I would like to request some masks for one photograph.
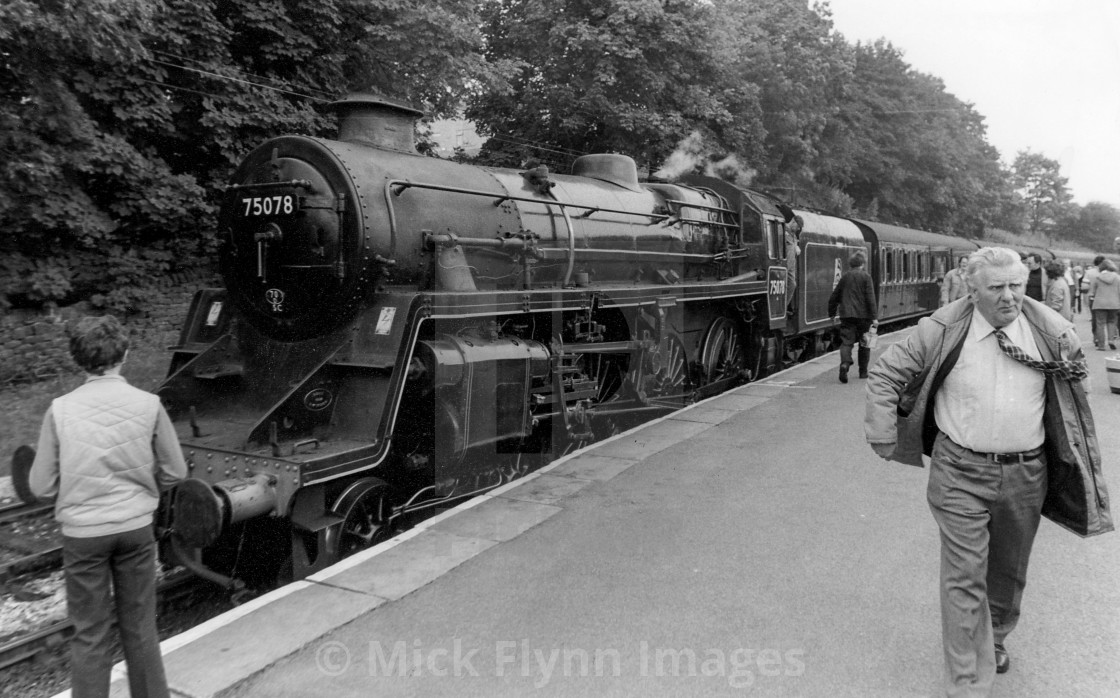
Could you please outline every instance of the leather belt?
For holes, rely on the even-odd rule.
[[[1023,463],[1029,461],[1037,459],[1042,455],[1043,449],[1041,446],[1029,451],[1010,453],[994,453],[974,452],[976,455],[981,456],[997,464]]]

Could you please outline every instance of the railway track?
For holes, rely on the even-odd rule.
[[[73,635],[73,624],[68,620],[62,620],[47,625],[22,636],[0,644],[0,670],[34,659],[41,653],[56,649]],[[212,586],[204,583],[185,570],[179,570],[157,583],[157,603],[161,608],[183,600],[203,590],[213,590]]]
[[[21,575],[53,567],[59,567],[62,563],[62,545],[52,545],[49,547],[0,564],[0,582],[5,582]]]
[[[53,508],[53,503],[32,504],[28,504],[21,502],[0,506],[0,526],[27,518],[35,517],[50,513]]]
[[[54,504],[32,504],[18,503],[0,507],[0,550],[0,583],[6,582],[17,576],[46,568],[59,566],[61,562],[61,540],[55,523],[49,518]]]

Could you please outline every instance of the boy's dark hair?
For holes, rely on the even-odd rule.
[[[866,258],[863,252],[854,252],[849,258],[849,267],[854,269],[865,266]]]
[[[1106,259],[1104,255],[1097,255],[1094,259],[1093,261],[1093,265],[1098,266]]]
[[[84,317],[68,328],[70,354],[76,364],[89,374],[102,375],[105,370],[119,364],[124,358],[130,343],[127,333],[117,318],[110,315],[96,317]]]

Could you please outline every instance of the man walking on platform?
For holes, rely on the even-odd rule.
[[[828,311],[830,319],[836,316],[839,310],[841,342],[839,379],[841,383],[848,383],[848,370],[852,363],[852,348],[872,326],[877,317],[877,306],[873,281],[869,273],[864,269],[866,258],[863,252],[859,251],[849,257],[849,271],[843,274],[830,296],[828,304]],[[870,348],[860,345],[858,352],[858,369],[860,378],[867,378]]]
[[[967,295],[968,291],[965,279],[965,273],[968,256],[961,256],[958,261],[958,266],[946,273],[942,281],[940,296],[940,306],[943,306]]]
[[[1083,383],[1088,371],[1074,326],[1041,304],[1024,297],[1028,272],[1014,251],[1002,248],[983,248],[970,256],[967,269],[970,302],[952,304],[923,319],[906,340],[890,346],[869,374],[865,428],[868,443],[883,458],[921,467],[923,454],[931,457],[927,499],[941,536],[940,594],[944,659],[947,671],[944,696],[988,696],[997,674],[1008,670],[1011,662],[1004,642],[1017,624],[1031,547],[1042,514],[1082,537],[1113,530],[1095,431]]]

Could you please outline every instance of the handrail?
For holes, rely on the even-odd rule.
[[[542,204],[551,204],[595,212],[602,212],[648,218],[656,222],[670,218],[668,214],[648,213],[605,208],[583,204],[572,203],[511,195],[428,183],[413,182],[406,180],[389,180],[386,184],[386,191],[398,196],[407,188],[419,188],[478,196],[496,199],[495,207],[508,200]],[[399,187],[399,191],[392,191],[392,187]]]
[[[568,287],[574,270],[575,254],[575,232],[568,209],[577,209],[585,211],[580,218],[586,218],[596,213],[610,213],[651,219],[649,225],[668,221],[737,229],[739,225],[717,221],[706,221],[667,214],[651,213],[605,208],[598,206],[519,196],[438,184],[396,179],[386,181],[384,192],[389,221],[391,250],[396,248],[397,222],[392,199],[408,189],[413,188],[455,193],[494,199],[495,207],[506,201],[516,201],[539,204],[547,207],[558,206],[565,221],[568,234],[568,260],[563,286]],[[669,204],[711,211],[732,216],[736,213],[726,208],[667,199]],[[703,255],[713,261],[734,258],[723,253],[717,253],[713,255]],[[471,239],[471,243],[478,244],[479,239]]]
[[[561,212],[564,218],[567,228],[568,236],[568,262],[564,279],[562,285],[563,288],[569,287],[574,268],[575,256],[575,235],[573,225],[566,208],[561,205]]]

